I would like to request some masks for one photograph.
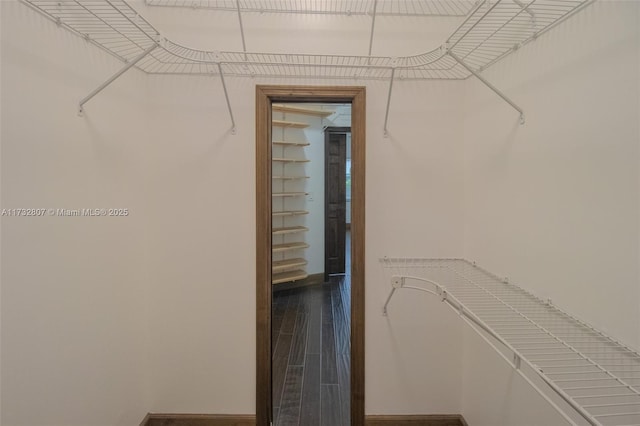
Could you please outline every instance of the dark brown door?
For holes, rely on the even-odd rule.
[[[325,133],[325,277],[334,274],[345,274],[345,243],[346,221],[346,132],[337,132],[328,128]]]

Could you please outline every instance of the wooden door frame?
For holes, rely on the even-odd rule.
[[[352,241],[351,311],[351,426],[364,426],[364,340],[365,226],[365,142],[366,88],[361,86],[291,86],[257,85],[256,90],[256,422],[257,426],[268,426],[272,417],[271,372],[271,308],[272,300],[271,269],[272,255],[271,251],[272,237],[272,147],[271,143],[272,129],[271,122],[272,116],[271,103],[279,102],[352,103],[351,137],[352,141],[352,220],[351,235]]]

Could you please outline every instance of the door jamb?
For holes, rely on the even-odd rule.
[[[351,290],[351,426],[364,426],[364,343],[365,227],[365,146],[366,88],[362,86],[284,86],[256,85],[256,92],[256,422],[257,426],[269,426],[272,418],[271,371],[271,314],[272,292],[271,277],[272,209],[272,148],[271,143],[272,129],[271,122],[272,116],[271,103],[276,102],[307,102],[352,103],[351,137],[352,141],[352,190],[351,263],[352,267]]]

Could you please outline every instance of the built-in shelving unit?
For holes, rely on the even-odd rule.
[[[310,161],[306,156],[306,147],[310,146],[303,129],[308,128],[316,119],[320,125],[322,120],[333,114],[334,110],[295,105],[272,104],[272,120],[272,197],[273,201],[272,218],[272,233],[273,237],[272,250],[272,285],[306,279],[308,260],[305,256],[309,244],[305,241],[309,228],[304,225],[309,211],[306,196],[310,194],[305,189],[308,178],[305,168]]]
[[[281,235],[297,233],[306,232],[309,230],[307,227],[301,226],[290,226],[292,227],[287,227],[275,228],[274,227],[272,231],[273,235]]]
[[[307,179],[310,177],[308,176],[285,176],[279,175],[277,176],[272,176],[272,179],[283,180],[290,180]]]
[[[306,163],[310,161],[311,160],[305,159],[291,158],[275,157],[271,160],[275,162],[294,163]]]
[[[272,274],[272,284],[279,284],[288,282],[297,281],[307,278],[308,275],[305,270],[292,270],[294,271],[289,271],[277,273]]]
[[[334,111],[330,110],[316,109],[309,108],[296,106],[279,104],[272,104],[272,111],[301,114],[313,116],[323,117],[327,117],[331,115]]]
[[[297,146],[308,146],[310,145],[309,142],[303,142],[283,141],[274,141],[272,142],[274,145],[278,145]]]
[[[289,243],[281,243],[272,245],[272,253],[282,253],[290,251],[301,250],[308,248],[309,244],[302,242],[293,242]]]
[[[294,267],[292,268],[304,267],[308,263],[306,259],[300,258],[294,258],[290,259],[286,259],[272,262],[272,271],[277,272],[288,269]]]
[[[309,194],[305,192],[286,192],[284,193],[272,193],[272,196],[275,197],[291,197],[304,196]]]
[[[292,216],[297,216],[309,214],[309,212],[305,210],[290,210],[288,211],[274,211],[272,214],[273,217]]]
[[[309,126],[308,124],[299,122],[295,122],[278,120],[272,120],[272,125],[275,127],[280,127],[301,128],[305,128]]]

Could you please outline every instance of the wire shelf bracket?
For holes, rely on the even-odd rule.
[[[494,92],[505,101],[519,113],[519,120],[521,125],[525,125],[525,115],[523,110],[515,103],[501,91],[483,77],[476,71],[470,67],[460,58],[449,49],[447,49],[447,54],[479,80],[490,89]]]
[[[372,19],[369,44],[368,56],[371,57],[372,53],[375,24],[378,1],[379,0],[374,0],[373,6]]]
[[[236,135],[236,126],[234,117],[229,97],[222,67],[221,63],[217,63],[218,68],[221,81],[228,110],[230,117],[232,127],[231,128],[231,134]]]
[[[394,80],[395,74],[395,68],[392,68],[389,84],[389,88],[388,93],[386,109],[385,114],[384,127],[383,132],[384,130],[384,137],[387,138],[389,137],[389,134],[387,126],[390,107],[391,98]]]
[[[592,426],[640,426],[640,353],[608,336],[546,301],[464,259],[433,259],[383,258],[381,262],[385,270],[391,271],[391,289],[381,311],[386,317],[392,297],[401,289],[415,290],[435,295],[457,313],[464,322],[468,325],[571,425],[587,423]],[[418,281],[423,286],[407,285],[408,281]],[[554,401],[549,395],[560,397]]]
[[[84,105],[95,96],[103,90],[117,79],[126,72],[133,67],[158,47],[158,43],[155,43],[148,48],[133,60],[128,62],[125,66],[94,90],[79,102],[78,109],[78,115],[82,117],[84,114]]]
[[[237,13],[239,22],[239,26],[240,30],[243,49],[244,56],[245,62],[247,59],[247,53],[245,37],[242,15],[240,4],[240,0],[236,0]]]

